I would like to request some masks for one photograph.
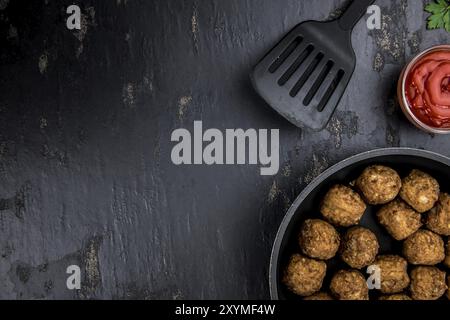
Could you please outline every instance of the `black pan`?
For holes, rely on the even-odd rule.
[[[281,282],[282,273],[291,254],[298,252],[297,236],[301,224],[305,219],[313,217],[320,218],[319,207],[320,201],[331,186],[337,183],[347,184],[356,179],[366,166],[374,164],[382,164],[394,168],[402,177],[408,174],[414,167],[430,174],[438,180],[443,191],[450,192],[450,158],[428,151],[406,148],[390,148],[370,151],[349,158],[331,167],[319,176],[301,192],[288,211],[279,228],[274,244],[271,257],[269,275],[271,299],[301,299],[288,291]],[[380,243],[380,253],[400,253],[401,243],[393,240],[377,222],[375,216],[376,207],[370,205],[361,221],[361,225],[371,229],[377,236]],[[339,269],[344,268],[349,269],[336,258],[328,262],[327,276],[324,282],[324,288],[328,287],[330,274]],[[371,295],[377,293],[371,291]]]

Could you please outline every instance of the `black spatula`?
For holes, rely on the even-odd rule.
[[[368,7],[375,0],[354,0],[345,12],[339,19],[328,22],[307,21],[298,25],[277,44],[256,66],[252,75],[252,81],[255,88],[268,104],[288,120],[298,127],[320,130],[326,126],[342,96],[354,71],[356,60],[355,54],[351,43],[351,33],[354,26],[366,12]]]

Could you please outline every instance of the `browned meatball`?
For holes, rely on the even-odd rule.
[[[376,205],[385,204],[393,200],[398,194],[402,185],[401,179],[396,171],[388,167],[380,165],[374,165],[366,168],[356,181],[356,186],[362,193],[369,204]]]
[[[325,292],[320,292],[310,296],[303,299],[306,300],[334,300],[334,298],[329,294]]]
[[[405,239],[417,231],[422,225],[421,218],[421,214],[417,212],[404,202],[403,200],[397,199],[390,203],[385,205],[378,211],[377,216],[380,224],[384,226],[389,234],[396,240],[403,240]]]
[[[406,260],[400,256],[392,255],[382,255],[378,256],[373,265],[380,268],[380,277],[381,285],[380,292],[388,294],[397,293],[401,292],[409,286],[410,280],[407,270],[408,265]]]
[[[311,219],[304,222],[300,231],[299,238],[299,244],[303,253],[309,257],[324,260],[330,259],[335,256],[339,248],[340,240],[340,236],[334,227],[330,224],[322,220],[316,219]]]
[[[410,289],[412,298],[415,300],[436,300],[445,294],[447,288],[445,276],[446,278],[446,273],[442,271],[435,267],[425,266],[420,266],[413,269],[411,273],[411,284]]]
[[[447,242],[446,253],[446,257],[444,261],[444,263],[449,269],[450,267],[450,237],[449,240]]]
[[[346,227],[358,224],[367,207],[364,202],[358,194],[350,188],[342,185],[334,185],[328,192],[323,199],[320,211],[326,219],[334,225]]]
[[[403,179],[402,183],[402,187],[400,191],[400,197],[416,210],[420,213],[423,213],[431,209],[432,209],[439,197],[439,184],[434,178],[427,174],[421,171],[417,170],[413,170],[407,177]]]
[[[430,231],[426,230],[419,230],[408,238],[407,238],[403,244],[403,254],[409,263],[416,265],[433,265],[437,264],[441,262],[445,259],[445,249],[443,240],[440,236]]]
[[[342,300],[369,300],[369,290],[366,281],[364,277],[359,271],[355,270],[339,270],[333,277],[331,281],[330,288],[332,293],[337,299]]]
[[[325,262],[307,258],[299,254],[294,254],[290,259],[289,263],[284,273],[283,282],[291,291],[300,296],[309,296],[320,290],[326,273],[326,266]]]
[[[435,207],[428,213],[427,220],[426,224],[429,229],[441,235],[450,236],[450,195],[446,193],[441,193],[438,201]]]
[[[374,261],[379,249],[378,241],[376,235],[368,229],[361,227],[353,227],[347,231],[343,238],[340,251],[340,255],[343,261],[347,263],[351,268],[360,269],[371,264]]]
[[[404,294],[392,294],[394,295],[383,296],[378,299],[380,300],[412,300],[408,295]]]

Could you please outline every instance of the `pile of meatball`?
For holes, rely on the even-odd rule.
[[[436,179],[421,170],[412,170],[409,175],[402,179],[396,171],[391,168],[380,165],[373,165],[365,169],[352,186],[335,185],[327,193],[321,203],[320,209],[323,219],[308,219],[302,224],[298,239],[300,252],[292,255],[284,272],[282,280],[289,290],[307,300],[369,300],[369,287],[365,276],[366,268],[370,266],[376,266],[380,276],[377,290],[381,293],[376,295],[382,300],[436,300],[446,295],[450,300],[450,274],[447,278],[445,269],[450,270],[450,195],[440,191],[440,187]],[[370,230],[358,224],[366,211],[367,205],[378,205],[377,220],[395,240],[402,242],[402,254],[380,255],[377,236]],[[346,268],[338,271],[332,276],[328,287],[323,285],[327,270],[327,261],[337,256],[346,264]],[[448,241],[446,248],[443,237]]]

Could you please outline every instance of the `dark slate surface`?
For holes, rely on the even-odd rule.
[[[65,9],[72,1],[40,1],[0,0],[0,218],[0,298],[269,298],[267,275],[272,242],[285,211],[302,188],[327,167],[353,154],[380,147],[403,146],[422,148],[450,155],[449,138],[425,134],[413,128],[399,112],[395,98],[395,83],[401,68],[412,55],[432,45],[448,42],[448,34],[441,31],[425,31],[423,1],[379,0],[383,15],[382,30],[369,31],[361,21],[354,31],[353,40],[358,60],[354,76],[333,120],[322,133],[306,133],[292,126],[270,109],[252,90],[248,77],[251,67],[280,37],[297,23],[306,19],[325,19],[336,15],[344,2],[336,0],[305,1],[293,0],[268,0],[78,1],[83,11],[83,29],[77,33],[65,29]],[[281,168],[277,177],[261,177],[257,166],[177,167],[170,162],[170,134],[176,127],[192,128],[194,120],[202,120],[206,128],[280,128]],[[83,290],[76,292],[67,290],[65,268],[71,264],[79,264],[83,270]]]

